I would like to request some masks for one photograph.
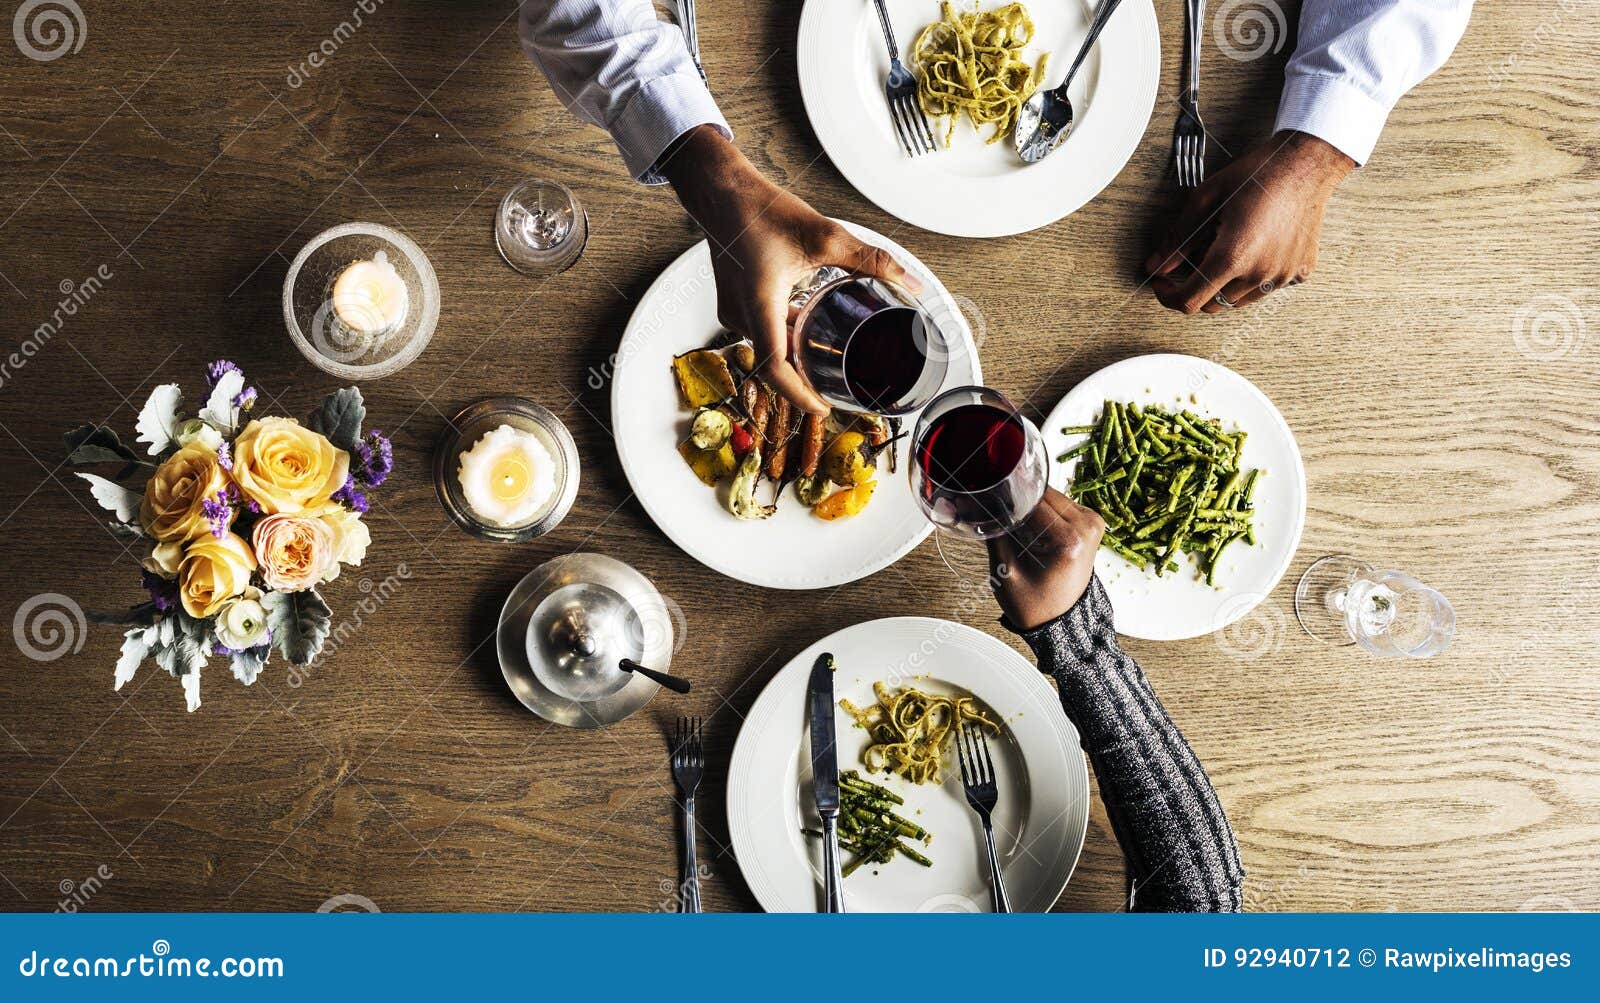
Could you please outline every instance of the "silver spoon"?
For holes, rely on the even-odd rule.
[[[1073,108],[1068,97],[1068,87],[1111,16],[1120,5],[1121,0],[1102,0],[1092,19],[1088,32],[1063,82],[1053,90],[1036,92],[1020,109],[1014,135],[1014,141],[1019,156],[1024,162],[1035,163],[1056,149],[1070,133],[1074,118]]]

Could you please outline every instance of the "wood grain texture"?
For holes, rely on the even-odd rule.
[[[103,864],[113,874],[83,908],[310,910],[337,893],[362,893],[386,910],[661,909],[677,865],[663,726],[678,709],[707,713],[711,762],[725,765],[742,716],[778,667],[817,636],[880,614],[956,615],[1010,642],[986,604],[959,606],[959,584],[929,544],[864,582],[805,598],[736,586],[678,554],[630,496],[611,442],[606,362],[641,291],[697,235],[668,193],[632,184],[605,136],[568,116],[516,47],[512,0],[384,4],[296,87],[289,73],[350,14],[347,2],[224,5],[183,1],[159,6],[92,4],[82,51],[47,63],[9,56],[0,67],[0,313],[13,346],[55,311],[59,284],[110,269],[103,289],[0,385],[0,630],[0,908],[47,911]],[[1223,635],[1175,644],[1128,643],[1214,778],[1242,842],[1252,909],[1600,909],[1600,672],[1600,447],[1600,294],[1586,275],[1600,249],[1600,103],[1591,76],[1600,27],[1553,4],[1510,0],[1480,12],[1450,64],[1400,104],[1372,160],[1333,199],[1316,278],[1249,311],[1188,320],[1160,309],[1135,272],[1152,232],[1176,202],[1165,177],[1183,12],[1177,0],[1158,0],[1165,70],[1153,120],[1132,162],[1097,200],[1054,227],[990,243],[941,238],[891,220],[843,183],[805,123],[793,62],[799,3],[702,0],[706,69],[743,146],[762,168],[828,213],[861,221],[909,247],[982,313],[985,369],[995,385],[1042,413],[1090,371],[1153,349],[1208,355],[1243,372],[1277,402],[1297,434],[1309,474],[1309,522],[1291,574],[1248,621]],[[96,418],[131,432],[137,406],[157,381],[196,383],[202,362],[227,355],[256,378],[268,409],[297,413],[335,385],[298,359],[283,333],[277,298],[288,258],[319,229],[353,218],[393,224],[423,243],[438,268],[444,303],[435,342],[414,366],[366,389],[374,424],[395,436],[399,470],[375,499],[368,564],[328,588],[336,613],[349,616],[367,583],[395,575],[399,586],[324,666],[292,685],[279,668],[248,689],[208,669],[203,710],[186,716],[176,682],[148,668],[120,695],[110,689],[118,634],[96,628],[68,658],[30,661],[13,642],[13,613],[34,594],[59,591],[92,611],[136,599],[136,559],[105,532],[81,485],[58,466],[61,431]],[[510,700],[488,645],[500,597],[534,564],[580,547],[627,558],[685,609],[688,635],[675,663],[698,687],[601,734],[546,727]],[[515,548],[469,539],[447,522],[432,493],[429,452],[449,413],[500,392],[527,393],[564,415],[587,463],[577,508],[552,536]],[[1407,665],[1317,646],[1294,625],[1291,583],[1314,557],[1355,551],[1441,586],[1457,606],[1460,637],[1444,658]],[[512,179],[530,172],[568,180],[589,204],[594,238],[576,269],[540,284],[502,266],[489,239],[492,206]],[[1269,126],[1289,45],[1252,63],[1207,51],[1207,120],[1222,148],[1239,150]],[[1117,909],[1123,863],[1097,804],[1081,866],[1058,909]],[[707,909],[753,908],[728,845],[718,768],[703,799]]]

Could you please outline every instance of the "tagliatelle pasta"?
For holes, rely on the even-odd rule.
[[[911,49],[917,70],[919,103],[927,115],[946,118],[944,144],[949,147],[957,117],[964,112],[976,127],[993,124],[994,130],[986,142],[995,143],[1013,131],[1021,106],[1041,85],[1048,56],[1041,55],[1037,66],[1030,66],[1020,55],[1034,35],[1034,25],[1024,4],[1014,2],[990,11],[957,11],[948,0],[941,3],[941,19],[921,29]]]
[[[873,686],[878,703],[866,709],[859,708],[847,699],[840,699],[839,704],[871,738],[873,743],[862,753],[862,763],[868,770],[894,773],[913,783],[940,782],[942,757],[946,745],[961,725],[971,720],[998,732],[998,726],[979,709],[974,697],[936,695],[910,687],[892,693],[881,681]]]

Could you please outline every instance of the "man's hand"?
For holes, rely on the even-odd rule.
[[[706,233],[711,244],[720,323],[754,342],[765,379],[776,391],[807,412],[827,414],[829,407],[805,382],[788,359],[788,302],[794,285],[827,264],[885,279],[917,292],[922,288],[885,250],[859,241],[841,226],[816,212],[804,201],[770,182],[715,128],[701,125],[687,134],[663,159],[659,169],[670,181],[687,211]]]
[[[1324,213],[1329,196],[1356,164],[1325,141],[1303,133],[1289,132],[1270,137],[1211,177],[1193,192],[1178,219],[1167,231],[1144,266],[1153,277],[1151,286],[1161,304],[1187,314],[1216,312],[1254,302],[1278,287],[1305,280],[1315,268]]]
[[[1031,630],[1063,614],[1079,601],[1087,588],[1105,525],[1099,514],[1074,502],[1054,489],[1047,489],[1044,498],[1028,517],[1009,534],[989,541],[991,580],[999,605],[1013,626],[1022,630]]]

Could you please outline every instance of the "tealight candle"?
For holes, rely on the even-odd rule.
[[[338,320],[352,330],[363,335],[374,335],[392,331],[404,321],[408,308],[408,291],[404,280],[387,257],[386,252],[379,250],[371,260],[358,260],[348,265],[335,280],[332,291],[332,304]]]
[[[534,434],[502,423],[481,437],[460,456],[457,475],[466,503],[478,518],[491,525],[509,527],[529,522],[549,505],[556,492],[556,462],[547,446]]]

